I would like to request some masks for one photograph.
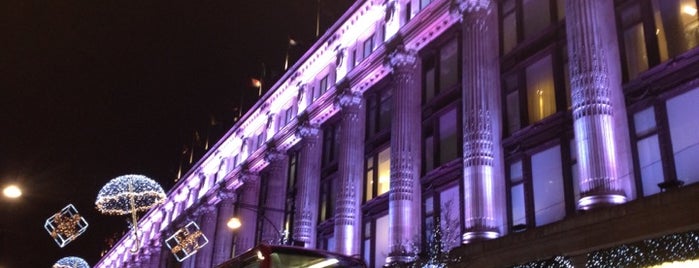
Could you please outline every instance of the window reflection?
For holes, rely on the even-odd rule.
[[[698,30],[699,22],[697,18],[697,9],[695,0],[653,0],[652,3],[654,12],[653,16],[656,24],[656,34],[658,38],[661,62],[676,56],[699,44],[699,34]]]

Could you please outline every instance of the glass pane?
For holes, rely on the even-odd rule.
[[[430,67],[425,73],[425,87],[424,91],[425,97],[425,102],[427,102],[433,98],[435,94],[435,72],[433,67]]]
[[[520,129],[521,125],[520,121],[519,100],[519,95],[517,91],[516,91],[507,95],[506,103],[508,131],[509,134],[512,134]]]
[[[458,43],[456,39],[454,39],[451,41],[442,48],[440,56],[440,92],[444,92],[449,89],[454,87],[458,81]]]
[[[434,169],[434,151],[433,138],[430,134],[430,136],[426,137],[424,141],[423,153],[424,157],[424,172],[427,173],[432,170]]]
[[[439,142],[440,158],[440,165],[452,160],[458,157],[457,130],[458,121],[457,116],[456,109],[453,109],[439,117],[439,132],[440,138]]]
[[[539,226],[554,222],[562,219],[565,215],[564,193],[562,171],[560,153],[560,146],[556,146],[533,155],[531,159],[532,165],[532,178],[534,197],[534,204],[536,225]]]
[[[664,181],[664,178],[657,135],[654,135],[637,142],[638,156],[641,172],[641,176],[643,188],[643,192],[645,196],[655,194],[661,192],[658,184]]]
[[[503,27],[502,37],[503,47],[503,54],[506,54],[512,50],[516,46],[517,42],[517,28],[516,15],[513,11],[512,13],[505,15],[503,19]]]
[[[551,55],[547,55],[547,56],[526,68],[526,77],[529,119],[529,124],[532,124],[556,112],[555,91],[553,76]]]
[[[376,222],[376,231],[375,238],[376,240],[375,245],[376,249],[382,249],[376,251],[375,254],[374,267],[381,267],[385,264],[385,260],[388,255],[389,251],[383,249],[389,249],[388,239],[389,229],[389,225],[388,216],[384,216],[377,219]]]
[[[370,261],[372,248],[371,247],[371,240],[369,239],[365,240],[364,241],[363,259],[366,264],[372,263]]]
[[[378,113],[378,106],[376,97],[370,97],[372,98],[368,98],[367,103],[368,101],[368,106],[366,114],[367,118],[367,137],[370,137],[377,132],[377,125],[376,121]]]
[[[420,8],[421,10],[425,8],[432,0],[420,0]]]
[[[699,165],[696,163],[699,158],[699,124],[696,122],[699,117],[699,111],[696,107],[699,102],[699,89],[695,89],[691,91],[675,97],[667,101],[667,108],[670,134],[675,161],[675,166],[678,179],[685,181],[685,185],[699,181]]]
[[[440,225],[442,232],[442,241],[445,247],[444,250],[449,250],[460,245],[461,238],[460,223],[460,214],[459,189],[458,185],[441,192],[440,197]]]
[[[371,157],[367,159],[367,168],[365,184],[365,201],[369,201],[370,200],[374,197],[373,192],[374,182],[373,184],[374,178],[373,157]]]
[[[434,211],[433,202],[433,197],[429,196],[431,197],[426,198],[425,201],[425,214],[430,214]]]
[[[518,161],[510,165],[510,182],[514,184],[515,183],[521,182],[523,180],[522,169],[522,161]]]
[[[522,225],[526,225],[526,214],[525,205],[524,188],[524,184],[517,184],[511,188],[511,192],[512,212],[511,216],[512,218],[513,226]]]
[[[636,136],[652,130],[656,128],[655,116],[653,107],[651,107],[634,114],[634,120],[635,130]]]
[[[383,93],[381,97],[380,109],[379,114],[379,130],[390,129],[391,118],[392,112],[392,100],[391,95],[389,90],[387,93]]]
[[[645,43],[645,38],[642,24],[638,23],[624,31],[624,41],[626,56],[626,61],[627,73],[629,80],[633,79],[638,76],[638,74],[648,69],[648,64],[647,53]]]
[[[549,0],[523,0],[523,15],[524,37],[525,39],[533,37],[539,33],[548,26],[549,26],[551,22],[550,15],[550,7]]]
[[[653,0],[652,3],[655,23],[657,27],[656,32],[659,44],[661,59],[663,61],[676,56],[696,46],[699,42],[699,34],[698,30],[699,23],[697,13],[697,9],[695,0]]]
[[[389,191],[390,179],[390,147],[387,148],[378,154],[378,181],[377,196]]]
[[[428,244],[427,245],[428,248],[433,248],[431,247],[435,245],[430,245],[435,241],[434,232],[434,219],[432,215],[431,215],[425,218],[425,227],[424,232],[426,240]]]

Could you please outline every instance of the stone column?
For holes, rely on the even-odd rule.
[[[389,197],[389,235],[390,251],[387,263],[413,261],[420,249],[421,223],[421,186],[420,181],[421,139],[421,102],[419,97],[421,93],[419,85],[419,75],[416,71],[416,59],[415,52],[406,50],[401,46],[389,56],[390,64],[393,70],[392,92],[393,104],[391,131],[391,169]]]
[[[607,32],[609,25],[605,14],[613,14],[613,6],[611,2],[586,0],[566,1],[566,21],[569,58],[575,139],[578,157],[580,198],[578,202],[578,209],[585,210],[627,202],[624,186],[617,173],[617,148],[615,120],[625,119],[623,99],[612,97],[621,91],[620,82],[611,72],[615,67],[609,59],[618,48],[615,44],[616,36]]]
[[[284,221],[284,215],[286,200],[286,190],[288,167],[288,157],[285,153],[276,151],[269,151],[265,156],[269,164],[267,167],[268,176],[267,185],[267,190],[265,204],[260,208],[270,222],[264,221],[261,239],[264,243],[274,244],[280,244],[284,238],[284,234],[282,233]]]
[[[199,208],[198,212],[201,216],[200,217],[199,224],[202,234],[209,240],[208,244],[199,249],[196,254],[197,258],[196,257],[195,267],[212,267],[212,260],[214,243],[216,232],[216,223],[217,213],[215,207],[210,205],[205,204]]]
[[[497,5],[494,0],[459,0],[458,6],[461,13],[463,46],[462,67],[463,140],[464,216],[462,243],[469,243],[474,241],[495,238],[502,235],[502,227],[506,214],[503,162],[502,158],[501,135],[502,124],[501,120],[499,55]]]
[[[304,247],[309,248],[315,248],[316,244],[318,215],[318,198],[320,195],[320,181],[322,153],[322,131],[318,128],[305,123],[299,127],[296,134],[301,138],[300,145],[301,147],[297,164],[298,168],[297,179],[297,193],[295,199],[295,210],[294,221],[293,240],[304,242]]]
[[[347,255],[360,254],[362,221],[361,203],[364,181],[364,148],[366,111],[365,102],[360,94],[347,91],[338,97],[337,101],[342,110],[340,115],[341,119],[340,128],[338,164],[338,178],[339,184],[336,202],[334,226],[334,235],[336,246],[335,252]]]
[[[218,216],[216,230],[216,234],[213,240],[213,246],[214,248],[212,265],[216,266],[224,262],[232,257],[232,249],[234,233],[227,225],[228,221],[234,216],[235,210],[234,204],[236,200],[236,195],[228,189],[217,192],[218,196],[221,200],[218,205]]]
[[[246,172],[241,173],[241,179],[243,182],[239,193],[241,205],[241,209],[238,210],[238,214],[241,221],[242,225],[237,231],[237,235],[235,251],[236,256],[241,254],[252,248],[256,245],[257,221],[257,212],[255,209],[243,208],[247,206],[252,207],[257,207],[259,200],[260,182],[260,178],[259,174]]]

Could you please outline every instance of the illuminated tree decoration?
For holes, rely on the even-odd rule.
[[[137,229],[137,212],[143,212],[163,202],[166,196],[161,186],[157,183],[146,176],[129,174],[117,177],[105,184],[99,192],[95,204],[97,209],[104,214],[113,215],[124,215],[131,214],[132,224],[131,228],[133,229],[136,240],[135,247],[131,252],[136,252],[140,246]]]
[[[86,220],[81,216],[73,205],[69,204],[61,210],[46,220],[44,226],[48,233],[61,248],[66,246],[69,243],[74,240],[80,235],[86,231],[88,224]]]
[[[83,259],[78,257],[74,257],[70,256],[72,257],[66,257],[62,258],[55,263],[52,267],[53,268],[90,268],[90,267],[87,262]]]
[[[201,248],[207,244],[208,240],[205,235],[201,232],[199,226],[194,222],[190,222],[189,224],[179,229],[171,236],[166,240],[166,244],[178,261],[181,262],[196,253]]]

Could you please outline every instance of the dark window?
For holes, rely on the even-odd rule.
[[[286,193],[286,203],[284,221],[283,231],[285,235],[285,240],[293,237],[293,233],[294,225],[293,227],[295,208],[295,201],[297,189],[296,181],[297,183],[298,154],[295,150],[289,153],[289,160],[288,171],[287,175],[288,179]]]
[[[377,134],[384,133],[390,131],[392,114],[392,92],[389,88],[385,88],[375,93],[367,95],[367,101],[368,105],[367,114],[367,138],[369,139],[373,137]]]
[[[447,163],[459,157],[462,153],[461,145],[462,141],[461,134],[461,115],[456,105],[453,105],[434,115],[434,119],[429,119],[425,121],[423,145],[423,167],[424,173],[427,173],[435,168]]]
[[[435,55],[427,57],[423,64],[423,99],[425,104],[441,93],[454,90],[459,87],[460,79],[460,70],[459,43],[456,37],[441,46]]]
[[[561,20],[564,16],[564,0],[505,0],[501,2],[501,41],[502,55],[507,54],[513,50],[518,44],[525,40],[530,40],[541,36],[545,29],[549,28],[556,20]]]

